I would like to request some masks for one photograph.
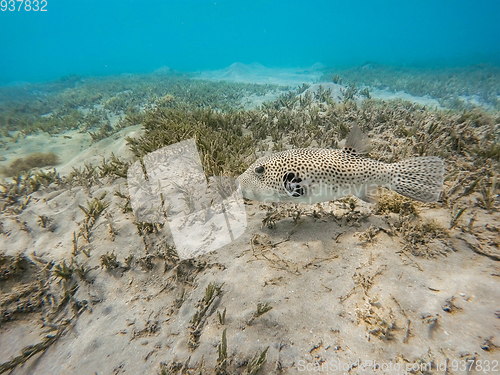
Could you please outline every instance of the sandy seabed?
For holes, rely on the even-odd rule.
[[[377,206],[351,199],[310,206],[270,206],[251,201],[245,202],[248,224],[246,232],[227,246],[191,260],[180,261],[167,250],[173,247],[168,225],[137,229],[133,213],[124,209],[126,200],[115,193],[129,194],[125,178],[104,179],[87,187],[49,188],[34,192],[26,208],[17,214],[4,210],[1,215],[0,253],[4,253],[0,277],[4,318],[0,324],[0,364],[25,356],[28,360],[11,370],[11,374],[140,374],[256,373],[262,374],[345,373],[414,374],[436,372],[446,374],[497,373],[500,348],[500,215],[497,201],[494,210],[472,209],[453,223],[449,208],[439,204],[415,204],[418,223],[432,222],[444,230],[430,239],[418,238],[415,228],[408,225],[406,235],[397,229],[405,219],[404,213],[377,212]],[[28,136],[8,149],[16,155],[38,151],[54,151],[67,161],[57,169],[63,175],[87,162],[97,162],[113,153],[124,160],[133,160],[123,138],[141,134],[140,125],[93,144],[76,132],[58,136]],[[101,197],[110,204],[90,227],[87,238],[73,239],[87,221],[83,208],[91,198]],[[277,75],[255,67],[235,67],[231,70],[200,74],[203,79],[250,77],[253,69],[259,69],[258,82]],[[48,270],[73,263],[84,269],[64,278],[55,276]],[[431,106],[439,106],[432,98],[412,98],[406,93],[404,99]],[[463,205],[472,208],[479,192],[461,196]],[[287,71],[278,83],[296,83],[297,78]],[[43,288],[43,314],[38,306],[30,307]],[[16,310],[29,312],[11,320],[7,315]],[[44,228],[38,223],[42,214],[51,219]],[[372,96],[389,99],[388,94],[378,90]],[[334,97],[339,85],[328,83]],[[446,181],[445,192],[455,187]]]

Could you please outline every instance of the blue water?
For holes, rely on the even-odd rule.
[[[256,62],[272,67],[304,67],[319,62],[328,65],[356,65],[368,61],[391,65],[457,65],[473,63],[500,64],[500,2],[496,0],[354,1],[286,1],[184,0],[180,1],[116,0],[47,0],[46,12],[20,11],[7,11],[0,11],[0,83],[46,80],[69,74],[97,75],[122,73],[147,72],[166,66],[183,71],[192,71],[223,68],[235,62],[249,63]]]

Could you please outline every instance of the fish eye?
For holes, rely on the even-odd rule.
[[[258,174],[262,174],[264,172],[264,168],[263,166],[259,166],[255,168],[255,172]]]

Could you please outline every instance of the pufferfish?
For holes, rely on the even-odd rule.
[[[381,185],[404,196],[423,202],[436,202],[441,194],[444,177],[444,163],[439,157],[416,157],[393,163],[386,163],[360,156],[369,151],[369,138],[354,124],[343,149],[298,148],[280,152],[259,158],[242,174],[237,179],[240,185],[243,197],[262,202],[289,202],[310,204],[333,200],[350,195],[354,195],[367,202],[373,202]]]

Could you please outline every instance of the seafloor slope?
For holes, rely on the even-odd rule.
[[[93,107],[123,99],[124,111],[117,107],[117,121],[92,126],[70,111],[63,115],[76,119],[74,127],[58,129],[67,122],[25,119],[36,130],[23,132],[13,125],[4,131],[5,174],[14,159],[35,151],[52,151],[60,157],[61,168],[19,174],[4,181],[1,194],[0,235],[0,372],[19,374],[67,373],[260,374],[325,373],[338,373],[333,364],[342,365],[342,372],[429,373],[429,367],[458,374],[466,361],[472,373],[483,373],[484,365],[492,368],[500,353],[500,217],[499,206],[500,116],[492,109],[444,110],[415,102],[368,100],[369,92],[338,83],[307,86],[279,95],[283,87],[218,86],[199,80],[201,97],[192,98],[176,86],[180,77],[166,79],[161,93],[138,100],[133,90],[140,91],[140,80],[120,93],[88,104]],[[229,245],[195,259],[179,261],[167,226],[138,222],[131,211],[125,174],[131,162],[154,150],[187,138],[195,138],[207,175],[238,175],[257,156],[292,147],[336,147],[356,122],[373,140],[370,157],[389,162],[420,155],[438,155],[446,161],[446,178],[443,195],[437,203],[421,204],[384,190],[377,205],[368,205],[352,197],[313,206],[272,206],[246,201],[248,227],[245,233]],[[251,110],[242,110],[249,97],[259,98],[271,94],[277,98]],[[61,89],[58,94],[78,98],[78,87]],[[203,98],[203,92],[224,91],[224,101],[219,95]],[[110,117],[108,111],[94,115]],[[49,131],[38,130],[43,124]]]

